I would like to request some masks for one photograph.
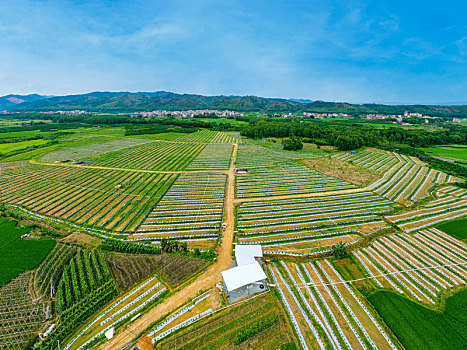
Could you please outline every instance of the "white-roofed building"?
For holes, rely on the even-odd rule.
[[[232,303],[244,298],[249,297],[252,295],[265,290],[267,276],[264,272],[260,264],[256,261],[252,262],[254,263],[234,267],[228,270],[221,272],[224,282],[224,289],[229,300]]]
[[[237,265],[240,266],[251,264],[258,261],[263,257],[261,245],[243,245],[235,244],[235,254]]]

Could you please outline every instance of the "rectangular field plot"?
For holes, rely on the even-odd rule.
[[[50,312],[49,305],[40,300],[34,301],[29,291],[30,287],[31,272],[25,272],[0,288],[0,349],[23,349],[27,343],[31,340],[34,335],[42,326],[46,319],[46,313]]]
[[[320,157],[324,152],[317,151],[313,152],[303,151],[304,152],[296,151],[285,151],[278,149],[269,148],[257,145],[245,144],[241,144],[238,146],[237,161],[237,168],[270,167],[277,163],[281,163],[296,159],[303,159]]]
[[[133,138],[121,138],[103,142],[90,142],[75,146],[62,147],[55,151],[48,153],[41,158],[41,161],[46,162],[64,161],[71,160],[76,160],[93,156],[95,156],[136,146],[151,142],[150,140],[145,140]]]
[[[228,134],[223,132],[213,131],[203,129],[203,130],[189,134],[184,135],[179,137],[174,140],[176,142],[189,142],[210,143],[237,143],[238,139]]]
[[[356,154],[341,153],[332,157],[340,160],[347,161],[366,167],[379,172],[384,176],[367,188],[400,204],[407,205],[411,205],[416,202],[429,196],[428,190],[436,184],[442,184],[456,181],[456,179],[441,172],[427,167],[416,158],[389,152],[371,150],[367,150]]]
[[[323,249],[340,241],[351,242],[366,234],[388,226],[379,215],[393,210],[395,205],[388,200],[375,195],[370,192],[359,193],[309,198],[253,202],[243,203],[238,209],[238,242],[245,244],[260,244],[274,251],[294,251],[299,252],[305,248]]]
[[[106,330],[113,326],[117,328],[137,314],[146,307],[162,296],[168,289],[155,277],[151,277],[139,284],[112,303],[105,308],[96,316],[92,317],[88,323],[81,329],[65,345],[64,349],[82,349],[95,340],[103,336]]]
[[[363,298],[356,293],[351,285],[344,283],[342,278],[328,260],[324,260],[313,263],[297,264],[280,262],[269,267],[269,271],[296,331],[302,349],[340,349],[344,348],[353,349],[397,349],[394,341],[378,322]]]
[[[183,170],[201,151],[204,147],[204,144],[192,143],[184,143],[159,141],[155,141],[138,146],[128,148],[118,151],[108,153],[104,155],[88,159],[92,161],[92,164],[105,167],[156,170]]]
[[[286,316],[281,306],[270,292],[242,304],[229,308],[216,314],[211,317],[198,321],[191,326],[173,334],[170,332],[175,328],[174,324],[185,325],[202,313],[200,306],[205,300],[196,299],[197,305],[191,304],[169,317],[167,321],[174,320],[164,328],[165,323],[158,325],[149,334],[157,343],[157,349],[166,350],[182,347],[193,350],[200,349],[228,350],[233,349],[254,349],[275,350],[280,348],[281,344],[289,343],[293,334]],[[163,338],[163,331],[167,332],[167,336]],[[249,336],[240,337],[245,334]]]
[[[225,170],[229,168],[233,145],[229,144],[208,144],[185,169],[190,170]]]
[[[355,260],[359,262],[373,282],[380,288],[391,289],[408,297],[415,301],[430,305],[434,305],[439,302],[442,294],[467,282],[467,245],[441,231],[434,229],[429,229],[413,234],[395,234],[380,238],[374,242],[368,247],[360,249],[354,252]]]
[[[331,191],[356,188],[356,186],[345,181],[329,176],[324,175],[297,163],[280,164],[274,167],[254,169],[249,174],[245,175],[237,176],[237,197],[240,198],[254,197],[273,196]]]
[[[0,196],[0,201],[23,206],[32,211],[45,215],[68,220],[80,224],[91,225],[118,231],[131,231],[142,221],[175,179],[177,175],[167,174],[153,174],[136,172],[70,167],[60,167],[18,164],[7,169],[0,175],[0,185],[2,189]]]
[[[218,233],[223,213],[224,193],[226,180],[226,176],[222,174],[196,173],[186,173],[179,176],[165,196],[145,219],[131,238],[145,238],[150,240],[163,238],[186,239],[192,239],[212,237],[213,239],[217,238]]]

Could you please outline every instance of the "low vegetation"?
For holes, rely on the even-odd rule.
[[[51,250],[55,244],[55,240],[49,239],[39,239],[31,237],[21,238],[21,236],[30,234],[32,228],[20,227],[15,221],[4,218],[0,218],[0,286],[6,283],[23,272],[28,270],[34,268],[41,263]]]
[[[434,311],[395,293],[386,291],[379,291],[369,296],[368,299],[401,342],[407,350],[414,350],[423,349],[430,350],[463,349],[467,348],[467,340],[465,336],[467,333],[467,290],[465,289],[446,299],[445,308],[440,311]]]
[[[328,157],[320,157],[322,158],[309,159],[302,161],[305,165],[324,174],[344,180],[357,185],[361,187],[365,187],[374,182],[381,176],[375,171],[365,167],[336,159]]]

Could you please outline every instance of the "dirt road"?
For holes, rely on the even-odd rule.
[[[232,155],[231,164],[227,176],[227,188],[225,202],[224,220],[228,225],[223,234],[222,240],[217,252],[217,261],[205,272],[184,288],[174,294],[142,316],[125,328],[120,331],[114,338],[100,346],[99,349],[106,350],[116,350],[128,343],[152,323],[164,315],[178,308],[187,302],[189,298],[193,298],[201,290],[206,290],[214,287],[217,282],[221,280],[221,271],[230,268],[233,262],[231,255],[234,230],[234,213],[235,167],[234,163],[236,158],[237,146],[235,143]]]

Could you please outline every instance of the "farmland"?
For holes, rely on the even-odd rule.
[[[30,232],[31,228],[22,228],[18,227],[16,222],[0,217],[0,287],[22,273],[39,265],[53,247],[56,241],[50,239],[38,239],[30,238],[21,240],[21,236]]]
[[[259,197],[289,194],[297,194],[315,192],[323,192],[355,188],[354,185],[342,180],[324,175],[316,171],[310,169],[298,163],[283,163],[273,167],[252,169],[248,176],[237,176],[237,197]]]
[[[310,349],[396,349],[437,344],[418,330],[401,335],[408,326],[403,322],[424,320],[434,336],[444,329],[434,329],[440,318],[453,320],[452,297],[462,303],[462,293],[446,298],[467,285],[467,245],[462,241],[467,211],[467,191],[455,183],[463,180],[435,169],[413,157],[372,148],[343,153],[330,146],[309,146],[297,152],[283,150],[280,138],[253,140],[231,133],[201,128],[197,131],[124,136],[124,127],[69,129],[58,143],[3,159],[0,165],[0,200],[20,224],[0,218],[5,267],[0,296],[0,321],[7,331],[0,334],[0,342],[24,344],[54,323],[56,327],[39,342],[38,349],[56,349],[57,340],[63,349],[116,349],[134,344],[138,337],[162,350],[183,347],[193,349],[277,349],[280,345]],[[221,272],[233,266],[233,243],[263,246],[262,268],[268,277],[268,286],[262,294],[230,306],[221,283]],[[17,237],[31,231],[18,225],[38,221],[45,225],[26,240]],[[63,238],[55,240],[41,236],[54,235],[53,228],[59,228]],[[107,342],[103,333],[115,326],[115,336]],[[342,247],[345,257],[338,257],[335,247]],[[446,303],[445,315],[436,313]],[[36,321],[27,326],[23,321],[28,318]],[[21,330],[13,335],[11,328],[17,326]],[[16,325],[12,314],[20,316]],[[21,314],[18,305],[26,305]]]
[[[371,150],[367,150],[356,154],[348,153],[340,153],[332,157],[340,160],[363,166],[381,174],[382,178],[366,188],[397,203],[409,206],[425,198],[430,197],[428,190],[437,184],[443,184],[453,182],[457,179],[444,173],[428,168],[425,164],[421,163],[418,159],[395,153]]]
[[[175,179],[177,175],[134,172],[128,172],[113,170],[45,166],[22,163],[16,163],[9,166],[4,166],[0,179],[2,189],[0,200],[13,204],[20,205],[41,214],[59,218],[82,224],[120,231],[131,231],[140,224],[152,207],[162,196]]]
[[[440,310],[435,311],[422,306],[416,303],[391,292],[381,291],[375,293],[369,297],[369,301],[382,316],[388,325],[396,335],[407,350],[424,349],[430,350],[453,349],[461,349],[467,347],[467,341],[465,337],[467,330],[466,326],[467,290],[464,289],[446,299],[445,306]]]
[[[193,349],[230,349],[236,345],[241,345],[242,349],[251,348],[275,349],[282,344],[288,343],[293,336],[285,314],[281,309],[277,301],[272,295],[268,294],[231,309],[223,311],[211,318],[198,322],[194,326],[175,335],[163,340],[157,347],[161,349],[172,349],[175,345]],[[268,326],[266,331],[251,336],[251,338],[240,343],[236,343],[236,335],[244,329],[251,325],[254,325],[261,316],[262,319],[273,317],[274,321]]]
[[[24,272],[7,284],[0,287],[0,349],[20,349],[25,347],[34,337],[38,330],[46,320],[50,312],[50,305],[34,298],[30,291],[31,272]]]
[[[385,213],[393,211],[394,205],[390,201],[369,192],[335,195],[329,195],[321,197],[264,201],[242,203],[238,210],[238,242],[244,244],[261,244],[269,251],[285,251],[303,253],[319,250],[328,249],[332,245],[347,238],[347,242],[356,241],[376,230],[385,228],[387,224],[380,216]],[[306,244],[306,249],[297,248],[297,244]]]
[[[451,221],[445,222],[439,225],[438,228],[443,231],[459,239],[466,240],[467,238],[467,219],[465,218],[462,218]]]
[[[425,148],[422,149],[426,152],[430,152],[434,156],[452,159],[456,159],[460,160],[467,161],[467,147],[464,145],[444,145],[440,146]]]

